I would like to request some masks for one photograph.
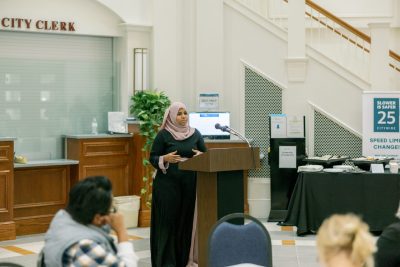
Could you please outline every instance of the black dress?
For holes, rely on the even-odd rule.
[[[375,267],[400,267],[400,219],[398,221],[392,224],[385,228],[378,240],[377,243],[378,250],[375,255]]]
[[[152,267],[158,267],[171,266],[182,267],[187,265],[190,250],[194,210],[196,195],[196,173],[191,171],[183,171],[178,169],[178,164],[170,164],[165,174],[160,169],[158,164],[160,156],[176,151],[179,156],[189,158],[194,155],[193,148],[203,152],[206,151],[204,141],[199,131],[195,130],[194,134],[185,140],[175,140],[169,132],[163,129],[157,135],[154,141],[150,155],[150,163],[157,169],[157,173],[153,185],[151,216],[151,228],[150,239]]]

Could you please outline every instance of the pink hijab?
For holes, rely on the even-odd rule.
[[[165,112],[162,124],[159,129],[164,129],[171,133],[175,140],[182,140],[186,139],[194,134],[195,130],[195,129],[189,126],[189,121],[187,122],[185,126],[182,126],[177,123],[176,119],[179,109],[183,108],[183,109],[187,110],[186,106],[183,103],[179,102],[175,102],[170,105],[170,106]]]

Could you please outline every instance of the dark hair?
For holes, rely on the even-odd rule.
[[[109,179],[104,176],[92,176],[80,181],[72,187],[69,193],[69,198],[66,210],[72,217],[72,218],[78,222],[86,225],[91,223],[95,215],[98,214],[104,215],[108,214],[112,203],[112,185]]]

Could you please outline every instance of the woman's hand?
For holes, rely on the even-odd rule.
[[[203,153],[203,152],[200,151],[195,149],[192,149],[192,151],[196,154],[193,155],[194,157],[199,155]]]
[[[169,153],[163,156],[164,162],[175,163],[179,162],[180,160],[181,162],[181,156],[176,154],[178,152],[176,151]]]

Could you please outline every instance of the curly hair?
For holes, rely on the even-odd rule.
[[[337,255],[344,252],[355,266],[374,267],[373,254],[376,250],[375,242],[373,236],[369,233],[369,229],[368,225],[355,215],[351,214],[347,214],[345,215],[333,215],[325,220],[319,229],[316,240],[320,259],[325,262],[328,262]]]
[[[92,176],[80,181],[70,190],[68,203],[66,208],[67,212],[71,215],[74,220],[85,225],[90,224],[96,214],[107,215],[112,204],[112,185],[109,179],[104,176]]]

